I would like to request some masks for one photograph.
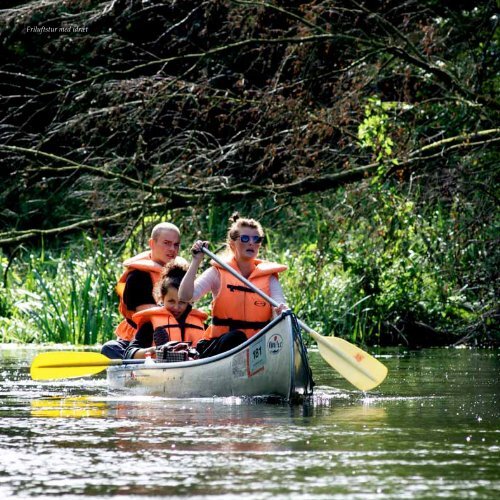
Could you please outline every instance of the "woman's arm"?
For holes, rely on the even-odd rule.
[[[180,284],[178,292],[178,296],[180,300],[188,302],[192,300],[194,292],[194,283],[198,269],[204,257],[204,254],[201,250],[201,248],[208,246],[208,242],[198,240],[192,245],[191,252],[193,257],[188,269]]]
[[[284,311],[290,309],[286,304],[286,300],[280,283],[277,277],[273,275],[271,276],[269,285],[270,289],[270,296],[278,303],[278,307],[273,307],[273,317],[280,315]]]
[[[197,301],[198,300],[209,292],[211,292],[214,298],[218,295],[220,287],[220,275],[217,269],[210,267],[203,272],[195,281],[194,286],[194,290],[192,300]]]
[[[281,303],[286,303],[286,300],[280,283],[278,279],[274,274],[273,276],[271,276],[269,285],[270,287],[270,295],[274,300],[280,304]]]

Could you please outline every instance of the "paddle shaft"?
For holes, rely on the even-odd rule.
[[[70,365],[62,359],[61,362],[48,364],[44,364],[42,368],[61,368],[82,366],[83,367],[97,367],[101,366],[105,368],[111,366],[118,366],[132,364],[142,364],[146,361],[143,359],[129,359],[125,360],[119,359],[109,359],[106,361],[86,361],[83,359],[81,363],[72,362]]]
[[[202,251],[213,260],[256,293],[269,302],[272,306],[276,307],[279,305],[275,300],[253,284],[225,262],[220,259],[213,253],[205,247],[202,247]],[[297,318],[299,325],[311,335],[316,342],[322,342],[324,337]],[[350,357],[340,349],[336,349],[336,354],[347,362],[352,364],[352,361]],[[357,369],[361,371],[365,376],[374,381],[377,381],[372,374],[362,366],[357,366]]]

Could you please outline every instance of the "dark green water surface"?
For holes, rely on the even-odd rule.
[[[176,400],[108,391],[103,374],[85,379],[41,383],[29,380],[29,365],[37,351],[26,347],[0,346],[0,498],[104,498],[115,496],[124,499],[164,498],[341,499],[500,499],[499,350],[439,349],[415,352],[387,351],[380,358],[389,368],[389,378],[377,389],[366,395],[352,388],[324,363],[317,352],[309,352],[316,385],[314,397],[303,405],[274,404],[236,398]]]

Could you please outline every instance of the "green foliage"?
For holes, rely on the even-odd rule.
[[[394,143],[388,133],[390,117],[388,112],[397,106],[397,103],[382,102],[378,97],[370,97],[365,107],[365,117],[358,129],[358,138],[362,147],[373,150],[375,160],[379,161],[386,157],[390,157],[392,155]]]
[[[0,317],[10,317],[11,313],[12,305],[8,295],[8,293],[3,284],[0,288]]]
[[[117,301],[114,292],[116,281],[117,268],[109,253],[101,249],[91,253],[90,244],[87,248],[87,256],[83,258],[76,257],[76,252],[68,251],[63,256],[53,257],[44,252],[38,255],[30,255],[27,263],[22,263],[11,277],[11,297],[10,318],[3,316],[0,320],[4,328],[3,341],[52,342],[69,342],[73,344],[93,344],[102,342],[110,338],[118,322]]]
[[[370,2],[355,10],[350,2],[309,2],[195,2],[75,0],[69,2],[19,2],[18,8],[0,10],[0,27],[4,36],[0,80],[3,89],[0,170],[4,187],[0,194],[2,234],[10,245],[25,240],[25,233],[11,235],[11,231],[60,228],[53,236],[91,226],[119,238],[142,217],[161,211],[234,199],[233,188],[244,197],[257,191],[261,197],[270,191],[295,193],[310,180],[343,174],[377,160],[382,178],[393,165],[427,161],[418,152],[424,146],[430,155],[443,154],[441,140],[455,139],[482,160],[481,142],[468,141],[468,134],[488,131],[483,147],[493,149],[498,117],[498,71],[496,13],[494,2]],[[39,34],[29,31],[34,28],[64,29],[55,33]],[[64,31],[77,26],[86,31]],[[442,168],[435,160],[430,168]]]
[[[464,251],[462,239],[465,235],[458,229],[453,206],[428,206],[397,194],[397,187],[383,192],[371,185],[366,191],[347,193],[305,205],[296,220],[289,217],[288,225],[293,227],[293,238],[284,236],[280,249],[267,255],[290,266],[281,278],[289,303],[306,322],[326,334],[334,334],[356,342],[391,345],[401,343],[412,346],[448,344],[462,340],[490,343],[499,341],[494,288],[494,270],[492,264],[478,259],[492,235],[482,234],[483,242],[477,241]],[[464,283],[465,268],[471,271],[470,281]],[[352,214],[352,205],[358,207],[357,214]],[[472,278],[474,271],[479,275]]]
[[[368,97],[364,110],[364,120],[359,124],[357,136],[359,143],[362,149],[371,152],[371,160],[379,163],[376,175],[373,176],[373,183],[376,185],[380,183],[390,168],[398,164],[397,154],[395,150],[395,141],[401,140],[401,131],[404,128],[402,122],[398,116],[398,112],[411,110],[413,106],[400,102],[384,102],[377,96]]]
[[[182,255],[189,258],[189,248],[193,240],[201,236],[211,241],[213,251],[224,241],[229,216],[237,209],[244,216],[255,217],[263,223],[267,238],[262,250],[262,257],[288,264],[289,269],[279,277],[289,304],[306,323],[324,334],[334,334],[358,343],[390,345],[401,344],[412,346],[461,342],[498,343],[498,325],[496,277],[499,264],[495,243],[499,225],[497,212],[485,208],[481,215],[472,201],[478,193],[469,193],[473,198],[455,195],[446,203],[443,199],[433,200],[416,185],[413,193],[403,192],[403,186],[369,182],[358,188],[320,195],[311,195],[277,206],[274,200],[246,201],[175,212],[166,217],[179,225],[183,235]],[[38,253],[14,259],[5,279],[7,286],[0,288],[0,324],[3,342],[71,342],[77,344],[92,344],[110,339],[119,320],[114,289],[124,255],[142,249],[156,220],[149,218],[133,232],[134,245],[114,255],[91,240],[77,240],[67,251],[41,249]],[[8,261],[4,258],[2,264],[5,275]],[[208,309],[209,303],[207,299],[200,305]],[[486,208],[487,196],[481,199]]]

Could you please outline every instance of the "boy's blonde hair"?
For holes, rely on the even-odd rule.
[[[172,231],[176,232],[179,236],[180,238],[180,230],[175,224],[167,222],[163,222],[155,225],[152,230],[151,235],[151,239],[155,240],[156,242],[159,237],[162,231]]]

